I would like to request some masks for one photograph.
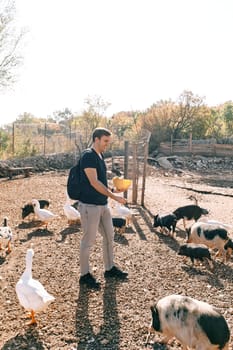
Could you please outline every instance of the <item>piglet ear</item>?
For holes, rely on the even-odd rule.
[[[156,307],[152,305],[151,304],[150,309],[152,313],[152,314],[156,311]]]

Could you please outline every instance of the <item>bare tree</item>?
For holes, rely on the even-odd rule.
[[[197,95],[195,95],[190,91],[184,90],[182,94],[179,96],[177,108],[174,109],[171,121],[171,128],[173,131],[173,135],[174,139],[179,138],[186,133],[190,133],[195,122],[195,121],[199,114],[204,102],[203,98]]]
[[[76,118],[77,128],[81,129],[81,134],[79,142],[80,142],[81,147],[79,148],[84,149],[90,146],[92,142],[92,131],[97,127],[102,126],[106,127],[107,119],[104,115],[107,109],[112,103],[106,101],[99,96],[95,95],[96,96],[88,96],[84,101],[86,107],[82,113],[82,115]]]
[[[24,37],[25,31],[24,29],[18,29],[15,20],[15,0],[0,0],[0,89],[2,90],[11,85],[16,81],[17,73],[16,74],[17,69],[22,63],[22,57],[20,53],[20,45],[22,42],[22,38]]]
[[[94,116],[98,119],[99,116],[103,116],[108,108],[112,105],[111,104],[109,101],[105,101],[101,96],[97,95],[92,95],[94,96],[89,96],[86,98],[85,98],[84,102],[87,107],[86,109],[88,113],[93,115]]]

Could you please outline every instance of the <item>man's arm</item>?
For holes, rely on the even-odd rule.
[[[122,204],[126,204],[126,199],[120,196],[116,195],[110,190],[101,182],[99,181],[97,177],[97,173],[95,168],[85,168],[84,171],[91,185],[92,186],[96,189],[95,190],[104,195],[111,198],[116,201]]]

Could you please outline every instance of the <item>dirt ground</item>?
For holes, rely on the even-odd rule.
[[[4,350],[13,349],[90,350],[94,349],[113,350],[134,350],[145,349],[147,330],[151,319],[150,306],[160,298],[173,293],[184,294],[207,302],[217,307],[225,317],[231,330],[233,326],[233,257],[226,265],[217,260],[213,273],[205,265],[192,267],[189,261],[184,263],[183,258],[177,255],[178,246],[186,239],[182,223],[178,222],[175,240],[152,228],[153,214],[173,212],[178,206],[193,203],[189,195],[195,195],[200,206],[209,210],[209,218],[233,225],[233,180],[230,173],[225,172],[196,174],[184,171],[181,175],[149,167],[146,182],[145,207],[131,204],[131,192],[128,196],[129,206],[133,213],[133,221],[124,234],[115,234],[115,262],[123,269],[129,272],[128,282],[104,281],[103,270],[101,239],[99,235],[91,256],[91,263],[94,274],[101,283],[101,292],[90,292],[79,286],[79,247],[82,229],[77,225],[70,227],[63,212],[67,175],[66,171],[39,174],[26,178],[19,176],[12,180],[4,179],[0,180],[1,196],[1,222],[6,215],[14,235],[14,239],[11,253],[6,255],[4,251],[0,251],[0,348]],[[33,261],[33,276],[40,281],[56,299],[48,308],[46,312],[42,312],[37,315],[37,326],[26,326],[26,316],[16,297],[15,286],[25,267],[25,253],[32,243],[35,254]],[[59,218],[50,223],[47,231],[40,228],[37,221],[22,222],[21,213],[22,206],[34,198],[50,200],[50,211],[59,214]],[[166,347],[159,342],[159,336],[151,340],[146,349],[180,349],[180,344],[176,341]],[[233,349],[232,337],[229,349]],[[140,194],[137,202],[140,204]]]

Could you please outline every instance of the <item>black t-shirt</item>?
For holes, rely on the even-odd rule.
[[[88,168],[92,168],[96,169],[97,175],[98,180],[104,184],[107,188],[107,182],[106,165],[103,157],[102,160],[99,155],[92,149],[86,149],[81,158],[81,190],[80,201],[84,203],[98,205],[107,205],[107,196],[103,195],[99,192],[95,190],[95,189],[90,183],[84,171],[84,169]]]

